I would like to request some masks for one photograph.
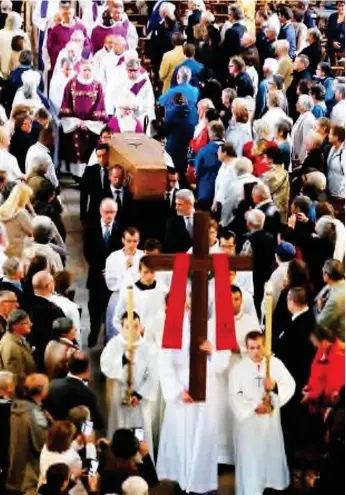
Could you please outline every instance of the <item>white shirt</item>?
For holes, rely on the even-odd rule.
[[[114,252],[106,259],[105,278],[108,289],[112,291],[118,291],[125,285],[134,284],[139,277],[139,263],[144,254],[142,250],[137,249],[133,256],[126,255],[123,249]],[[127,262],[130,258],[132,261],[132,266],[128,268]]]
[[[57,178],[54,165],[51,156],[50,156],[48,148],[39,142],[35,143],[37,144],[32,145],[29,149],[27,153],[25,165],[26,173],[27,175],[31,172],[34,165],[42,162],[48,164],[48,169],[46,175],[47,179],[51,181],[54,187],[59,187],[59,182]]]
[[[332,110],[331,115],[332,126],[333,125],[345,126],[345,122],[346,106],[345,99],[343,99],[336,104]]]
[[[122,205],[123,203],[124,195],[124,191],[123,187],[117,189],[112,185],[110,185],[110,187],[113,197],[114,201],[117,201],[118,194],[117,194],[119,191],[119,198],[121,202]]]
[[[234,159],[234,163],[227,163],[229,164],[222,163],[217,175],[215,183],[215,198],[214,196],[215,201],[219,202],[223,204],[227,197],[229,188],[230,186],[237,178],[234,165],[235,165],[236,159]]]
[[[79,306],[74,302],[64,296],[54,293],[48,299],[61,309],[64,313],[66,317],[71,319],[73,323],[73,327],[75,328],[76,332],[76,339],[79,345],[81,344],[80,333],[80,319]]]
[[[294,321],[301,315],[307,312],[308,310],[309,312],[309,307],[307,306],[300,311],[296,313],[292,314],[292,321]]]
[[[13,181],[17,181],[21,179],[24,175],[19,168],[17,159],[4,148],[0,148],[0,170],[7,172],[7,177],[9,182]]]

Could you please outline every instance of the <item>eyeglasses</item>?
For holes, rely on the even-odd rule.
[[[16,300],[2,300],[1,302],[6,303],[18,304],[17,305],[20,303]]]

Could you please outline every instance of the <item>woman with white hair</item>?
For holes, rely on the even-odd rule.
[[[20,104],[27,105],[32,111],[34,114],[40,108],[44,106],[38,93],[38,88],[40,84],[41,78],[39,72],[32,70],[28,70],[23,73],[22,76],[23,85],[17,91],[14,98],[13,103],[13,108]]]
[[[271,129],[268,123],[262,119],[254,121],[253,127],[254,139],[244,144],[243,149],[243,155],[250,159],[254,166],[254,175],[259,177],[268,170],[268,164],[266,158],[266,153],[269,148],[278,148],[277,143],[271,139]]]
[[[293,124],[293,121],[286,113],[283,109],[285,105],[285,98],[282,91],[273,91],[268,93],[267,102],[268,110],[263,116],[261,120],[265,122],[269,125],[270,129],[270,139],[274,139],[276,135],[276,129],[279,124],[284,121],[288,123],[292,128]]]
[[[144,479],[139,476],[130,476],[122,485],[122,493],[125,495],[148,495],[149,493],[149,487],[147,483]]]
[[[233,116],[226,133],[225,141],[232,144],[236,152],[238,157],[243,155],[243,147],[245,143],[252,140],[252,133],[249,113],[248,102],[245,98],[235,98],[232,104],[232,110]]]
[[[314,129],[316,122],[315,116],[311,112],[314,106],[313,99],[308,95],[301,95],[298,99],[296,107],[299,117],[295,123],[292,129],[293,157],[293,159],[302,163],[306,155],[306,149],[305,140],[310,131]]]
[[[21,28],[23,20],[20,14],[16,12],[10,12],[7,17],[6,22],[4,28],[0,30],[0,69],[3,76],[6,79],[9,75],[9,67],[11,55],[11,43],[14,36],[20,35],[24,37],[25,41],[25,49],[30,49],[30,42],[27,34]]]

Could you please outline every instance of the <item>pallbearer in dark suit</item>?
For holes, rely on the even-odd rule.
[[[120,165],[112,165],[108,171],[108,184],[105,193],[105,197],[111,198],[116,202],[118,207],[117,214],[117,220],[121,222],[123,226],[127,226],[132,225],[133,213],[133,200],[132,195],[128,188],[124,185],[125,179],[125,173],[124,168]]]
[[[168,168],[167,171],[166,185],[165,202],[165,212],[166,218],[177,215],[176,204],[176,194],[178,190],[177,186],[178,184],[178,174],[176,170],[172,168]]]
[[[104,277],[105,263],[108,256],[114,251],[122,248],[121,238],[122,228],[117,217],[117,213],[118,207],[116,202],[110,198],[106,198],[101,202],[99,219],[87,225],[84,235],[84,255],[89,267],[87,283],[87,287],[89,291],[89,301],[88,305],[90,318],[90,332],[88,340],[89,347],[93,347],[96,343],[102,321],[111,293],[107,288]]]
[[[169,253],[185,252],[192,246],[193,226],[194,204],[194,195],[189,189],[183,189],[176,192],[176,206],[177,216],[173,216],[169,218],[166,224],[165,247],[165,251]]]
[[[99,218],[99,210],[101,201],[106,197],[109,189],[108,167],[109,153],[109,144],[101,144],[96,147],[97,164],[86,167],[81,183],[80,200],[80,217],[83,222],[95,220]]]

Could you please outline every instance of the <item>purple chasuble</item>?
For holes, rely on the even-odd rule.
[[[109,35],[117,35],[115,26],[110,27],[106,27],[101,25],[97,25],[92,31],[91,36],[91,49],[93,54],[94,54],[103,48],[105,38]]]
[[[112,117],[107,124],[107,127],[111,129],[114,133],[121,133],[121,132],[118,119],[117,117]],[[135,133],[143,133],[144,131],[142,126],[138,120],[136,118],[136,122]]]
[[[64,48],[69,41],[74,31],[80,30],[84,33],[85,39],[84,47],[87,48],[89,44],[88,36],[86,29],[84,25],[78,22],[77,22],[72,26],[68,26],[61,24],[56,25],[50,30],[48,34],[47,45],[48,52],[51,60],[52,69],[54,68],[60,51]]]

